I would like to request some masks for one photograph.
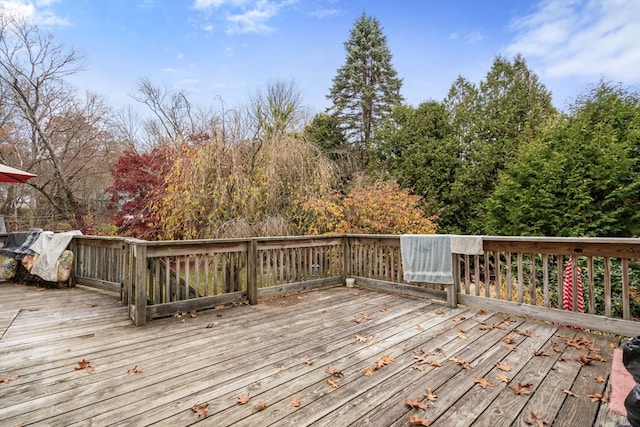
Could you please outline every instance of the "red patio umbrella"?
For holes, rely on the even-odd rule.
[[[0,182],[4,182],[23,183],[32,178],[36,177],[37,175],[14,168],[1,164],[0,165]]]

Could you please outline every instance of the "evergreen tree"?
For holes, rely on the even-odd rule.
[[[488,201],[487,227],[489,233],[515,235],[580,236],[607,236],[630,237],[640,234],[640,96],[602,82],[587,95],[577,100],[569,117],[556,121],[542,134],[518,150],[517,159],[502,176],[492,196]]]
[[[551,94],[539,80],[536,74],[529,70],[523,57],[518,54],[512,62],[502,57],[497,57],[487,75],[478,88],[459,78],[452,88],[445,104],[449,107],[456,137],[461,143],[461,165],[451,190],[453,204],[441,218],[439,225],[446,231],[471,234],[481,234],[485,232],[485,202],[494,190],[500,172],[513,162],[519,146],[531,140],[539,134],[547,120],[557,114],[551,102]]]
[[[333,102],[332,112],[338,119],[348,139],[360,153],[361,160],[364,161],[365,155],[369,151],[377,123],[392,112],[394,107],[403,101],[400,92],[402,82],[391,63],[391,53],[387,45],[387,39],[383,33],[378,20],[363,14],[356,22],[345,45],[346,53],[346,63],[338,70],[327,98]]]

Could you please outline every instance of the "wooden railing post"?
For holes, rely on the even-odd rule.
[[[135,290],[134,323],[135,326],[144,326],[146,323],[147,292],[147,275],[146,244],[140,241],[132,244],[132,250],[134,254],[135,261],[133,274]]]
[[[247,257],[247,297],[249,301],[249,304],[253,305],[257,304],[257,258],[257,239],[253,238],[249,240],[247,248],[248,252]]]
[[[352,276],[352,264],[351,259],[352,261],[351,250],[351,241],[349,236],[345,235],[343,239],[343,252],[344,256],[343,261],[343,275],[345,279],[348,277]]]

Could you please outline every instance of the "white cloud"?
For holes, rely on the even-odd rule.
[[[56,15],[49,7],[58,1],[56,0],[38,0],[34,1],[24,0],[0,0],[0,15],[9,16],[15,18],[24,19],[33,24],[45,26],[63,26],[70,25],[68,19]]]
[[[226,32],[230,34],[237,33],[268,33],[275,30],[269,23],[272,18],[276,17],[282,8],[298,0],[194,0],[193,8],[203,11],[210,17],[216,16],[218,17],[222,16],[227,23]],[[202,28],[209,32],[215,28],[209,24]]]
[[[534,13],[514,21],[510,27],[515,33],[514,41],[507,47],[507,52],[511,54],[522,53],[525,58],[534,60],[543,74],[548,77],[559,78],[577,76],[597,79],[601,76],[628,84],[640,84],[640,3],[636,0],[545,0],[539,3]]]

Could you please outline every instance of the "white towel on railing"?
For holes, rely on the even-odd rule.
[[[408,282],[416,282],[446,284],[453,284],[451,246],[451,240],[449,235],[444,235],[434,234],[432,235],[402,235],[400,238],[404,280]]]
[[[483,236],[465,235],[451,235],[451,252],[455,254],[474,255],[483,255]]]
[[[37,240],[30,248],[40,255],[31,269],[30,274],[39,276],[44,280],[53,282],[57,281],[57,264],[60,256],[67,247],[72,239],[74,235],[83,234],[78,230],[61,233],[55,233],[48,231],[42,232]]]

